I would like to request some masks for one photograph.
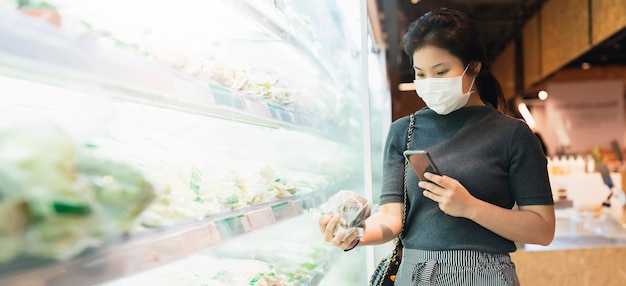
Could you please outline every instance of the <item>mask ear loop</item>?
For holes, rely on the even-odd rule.
[[[476,78],[476,77],[475,75],[471,83],[467,94],[471,94],[473,92],[472,89],[474,83]]]
[[[466,95],[471,94],[473,92],[472,89],[474,83],[477,76],[476,74],[473,79],[470,85],[469,89],[467,93],[463,93]],[[470,65],[468,64],[465,69],[462,75],[460,76],[462,77],[464,76],[466,72],[469,68]]]

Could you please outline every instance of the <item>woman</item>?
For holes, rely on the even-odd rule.
[[[500,85],[490,72],[486,52],[475,23],[466,15],[458,11],[442,8],[427,13],[411,24],[403,39],[404,50],[412,59],[415,75],[416,92],[428,106],[414,113],[415,125],[410,149],[424,149],[430,152],[442,175],[425,173],[426,178],[433,182],[419,181],[414,172],[407,172],[407,218],[402,237],[404,247],[402,263],[396,279],[396,285],[413,285],[430,282],[440,285],[520,285],[509,253],[516,250],[515,242],[533,244],[548,245],[554,237],[555,220],[552,196],[547,171],[547,161],[537,138],[524,122],[501,113],[497,108],[505,108],[504,98]],[[357,231],[345,238],[345,232],[332,233],[340,219],[339,215],[324,215],[319,221],[325,240],[346,251],[357,246],[381,244],[394,239],[402,230],[404,152],[409,122],[408,116],[392,122],[385,146],[383,184],[379,210],[365,221],[363,236],[357,240]]]

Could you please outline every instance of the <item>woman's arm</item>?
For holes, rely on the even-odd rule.
[[[340,231],[334,235],[333,234],[340,219],[340,214],[326,214],[319,218],[319,223],[320,230],[324,235],[325,241],[329,242],[333,245],[343,249],[348,249],[352,247],[357,243],[361,246],[364,245],[371,245],[384,243],[393,239],[400,233],[402,227],[403,203],[388,203],[383,205],[379,206],[378,211],[364,221],[364,228],[363,235],[358,243],[356,240],[358,233],[354,232],[345,239],[345,231]]]
[[[394,239],[401,231],[402,227],[403,203],[388,203],[386,204],[380,205],[378,211],[372,215],[365,221],[364,232],[360,245],[372,245],[384,243]]]
[[[503,237],[512,241],[532,244],[547,245],[552,242],[555,230],[555,217],[553,205],[542,205],[520,206],[518,210],[512,210],[500,207],[478,199],[474,197],[456,180],[449,177],[426,173],[426,178],[435,183],[419,182],[419,186],[425,189],[424,195],[439,204],[439,208],[448,215],[467,218]]]
[[[522,243],[535,244],[547,246],[552,242],[555,230],[555,226],[554,205],[546,205],[520,206],[518,210],[512,210],[499,207],[479,200],[478,205],[469,212],[467,218],[468,218],[499,235],[510,240]]]

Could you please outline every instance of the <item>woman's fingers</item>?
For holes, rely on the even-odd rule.
[[[337,232],[331,242],[332,245],[344,250],[350,248],[355,242],[359,234],[360,233],[356,230],[352,231],[348,236],[346,230],[342,229]]]
[[[351,247],[358,236],[359,234],[357,230],[354,230],[349,236],[339,243],[338,247],[342,249],[346,249]],[[345,236],[345,233],[344,234]]]
[[[327,214],[323,214],[319,219],[318,222],[321,234],[322,233],[324,233],[326,229],[327,224],[328,224],[333,216],[333,213],[325,213]]]
[[[334,234],[336,228],[339,221],[341,217],[340,214],[333,214],[327,224],[324,230],[324,235],[325,241],[330,242],[332,242],[335,235]]]
[[[346,230],[342,229],[335,232],[339,223],[341,219],[341,214],[334,214],[325,214],[320,217],[319,222],[320,231],[324,234],[325,241],[331,243],[332,245],[342,249],[347,249],[351,247],[359,234],[356,230],[350,233],[350,235],[346,236],[347,233]]]

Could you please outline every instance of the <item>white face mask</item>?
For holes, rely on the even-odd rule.
[[[467,104],[475,78],[473,79],[468,92],[463,94],[462,89],[462,78],[467,70],[467,67],[461,76],[448,78],[429,78],[418,80],[414,80],[416,91],[429,108],[441,115],[446,115],[461,108]]]

